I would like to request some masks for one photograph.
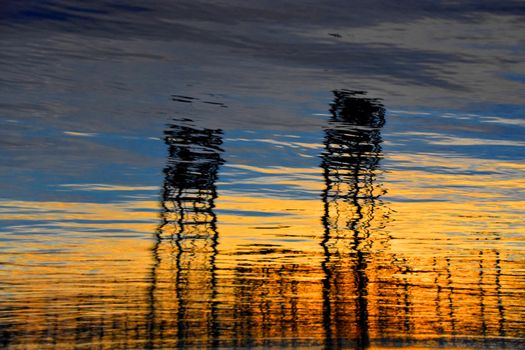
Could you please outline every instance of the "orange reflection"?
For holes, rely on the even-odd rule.
[[[3,219],[18,223],[9,227],[8,238],[0,241],[2,294],[0,330],[5,348],[121,348],[250,347],[385,348],[389,346],[481,348],[498,344],[513,346],[520,343],[525,284],[519,272],[525,265],[520,249],[525,236],[522,225],[523,203],[508,190],[520,191],[524,181],[510,169],[521,169],[516,163],[483,163],[477,167],[505,166],[506,175],[455,176],[448,174],[432,174],[410,168],[384,173],[380,167],[384,111],[379,101],[348,91],[337,91],[331,109],[331,119],[326,129],[320,169],[300,169],[306,176],[295,186],[319,190],[321,200],[265,197],[261,194],[217,193],[216,184],[222,164],[222,131],[196,128],[186,119],[167,129],[165,137],[169,152],[162,191],[160,221],[158,225],[158,203],[139,201],[109,204],[1,201]],[[392,154],[400,162],[429,166],[440,157]],[[265,171],[280,176],[273,181],[283,184],[292,168],[272,168]],[[450,168],[467,169],[465,160],[449,161]],[[108,190],[108,185],[85,185],[92,190]]]

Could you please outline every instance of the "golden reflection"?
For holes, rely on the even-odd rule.
[[[222,134],[220,130],[197,129],[189,125],[176,124],[166,131],[165,140],[169,150],[168,162],[164,172],[165,179],[162,194],[161,223],[156,233],[157,240],[153,250],[154,263],[151,273],[151,285],[149,293],[148,338],[147,348],[168,347],[185,347],[193,345],[216,347],[218,343],[219,326],[217,322],[217,278],[215,262],[218,242],[217,219],[213,209],[217,194],[215,185],[219,167],[223,162],[221,155]],[[188,124],[188,120],[178,122]]]
[[[275,175],[272,184],[292,184],[287,176],[292,172],[304,174],[293,186],[318,191],[322,200],[280,197],[268,198],[263,193],[249,194],[230,190],[218,193],[217,184],[223,162],[222,131],[195,127],[190,120],[180,120],[166,130],[164,139],[168,149],[160,206],[160,225],[156,216],[160,204],[147,201],[108,203],[0,201],[2,220],[13,223],[0,243],[1,347],[17,349],[67,349],[72,348],[143,349],[260,347],[337,348],[439,347],[466,348],[504,347],[519,348],[523,332],[522,315],[525,283],[519,272],[525,265],[521,252],[524,236],[522,223],[523,203],[517,199],[524,182],[514,171],[521,169],[520,164],[458,159],[444,160],[434,155],[391,154],[387,156],[401,164],[419,165],[386,172],[381,171],[384,106],[360,92],[335,91],[324,135],[320,168],[312,169],[288,167],[264,168],[231,164],[236,168]],[[450,175],[423,171],[434,164],[462,171],[498,168],[501,174]],[[88,184],[75,186],[83,190],[114,191],[151,188]],[[149,239],[154,231],[153,249]]]
[[[321,243],[325,257],[321,266],[324,274],[323,285],[323,323],[325,330],[325,343],[327,347],[341,347],[345,341],[355,340],[357,347],[368,347],[370,343],[370,318],[374,316],[369,300],[375,278],[395,272],[395,264],[386,269],[376,257],[383,251],[388,237],[378,234],[388,216],[387,210],[381,204],[380,196],[385,192],[376,182],[376,175],[382,155],[380,130],[384,124],[384,108],[375,100],[362,97],[359,93],[347,91],[335,91],[331,110],[330,127],[325,130],[325,148],[322,158],[322,166],[326,186],[322,196],[325,210],[322,219],[325,232]]]

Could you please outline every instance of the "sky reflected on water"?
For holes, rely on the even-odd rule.
[[[79,1],[15,1],[0,5],[0,62],[4,73],[0,79],[0,214],[0,344],[7,348],[232,348],[379,348],[383,347],[518,348],[523,346],[524,275],[523,242],[525,132],[523,94],[523,6],[516,2],[423,2],[419,5],[385,2],[282,3],[278,6],[263,1],[233,2],[157,2],[152,4],[93,1],[89,7]]]

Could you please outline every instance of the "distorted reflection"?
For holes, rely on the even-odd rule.
[[[2,202],[15,211],[5,216],[14,223],[8,229],[25,235],[25,240],[0,240],[2,264],[0,286],[4,302],[0,306],[0,346],[7,348],[135,348],[158,349],[187,348],[341,348],[422,347],[520,348],[522,335],[523,283],[515,277],[524,264],[512,253],[517,239],[503,222],[511,219],[501,216],[479,228],[485,210],[478,201],[463,201],[462,206],[446,201],[391,200],[385,193],[415,172],[399,169],[396,180],[385,181],[382,134],[386,115],[382,102],[358,91],[334,90],[322,143],[318,148],[320,163],[305,179],[321,184],[310,197],[273,198],[274,193],[253,193],[238,185],[230,172],[218,173],[224,162],[223,139],[247,152],[233,139],[224,138],[222,130],[199,127],[189,119],[175,120],[163,134],[168,154],[163,176],[158,227],[158,202],[148,201],[116,203]],[[244,167],[268,170],[276,177],[262,179],[276,183],[294,167],[265,167],[254,161],[260,167]],[[43,236],[46,229],[64,239],[64,244]],[[117,238],[116,231],[142,235],[131,239]],[[153,250],[145,237],[154,232]],[[141,220],[151,218],[151,226],[142,226]],[[44,211],[46,215],[35,221],[35,214]]]
[[[233,321],[232,337],[234,346],[292,347],[302,345],[306,342],[318,341],[319,319],[318,300],[315,296],[317,289],[315,285],[313,271],[297,264],[286,264],[274,257],[275,262],[268,261],[259,265],[241,266],[236,269],[235,284],[235,303],[233,307]],[[257,255],[262,254],[279,256],[279,249],[263,252],[255,249],[253,253]]]
[[[148,318],[148,349],[174,345],[181,347],[198,344],[202,346],[217,346],[218,338],[217,309],[217,281],[215,261],[217,253],[218,235],[216,224],[217,219],[213,210],[217,193],[215,183],[218,176],[218,168],[223,162],[221,156],[222,130],[198,129],[191,125],[191,120],[179,120],[166,131],[164,140],[168,147],[168,159],[164,174],[161,207],[161,222],[156,233],[156,243],[153,249],[154,264],[151,273],[151,286],[149,294],[150,312]]]
[[[360,349],[382,344],[409,345],[421,338],[429,338],[442,345],[473,335],[483,336],[505,336],[505,327],[500,260],[488,251],[477,252],[479,272],[469,277],[458,269],[461,260],[434,256],[424,261],[394,250],[388,228],[392,211],[382,198],[386,192],[381,180],[382,139],[381,131],[385,123],[385,109],[379,100],[368,97],[361,91],[339,90],[334,92],[324,137],[321,165],[325,187],[321,194],[323,209],[321,220],[324,231],[319,237],[320,257],[309,255],[299,246],[285,248],[276,242],[240,245],[228,248],[229,254],[218,253],[219,231],[214,210],[219,166],[224,162],[221,155],[222,131],[193,127],[191,120],[179,120],[164,133],[169,151],[162,196],[161,222],[156,234],[147,320],[148,348],[177,347],[263,346],[270,347],[322,346],[328,348],[354,347]],[[459,317],[466,307],[477,311],[473,317]],[[492,299],[484,286],[496,283],[497,289]],[[488,281],[488,271],[494,271],[495,281]],[[462,287],[456,284],[460,280],[467,285]]]
[[[401,324],[406,331],[409,306],[407,284],[402,277],[394,278],[406,271],[406,262],[388,251],[389,238],[383,229],[389,218],[389,211],[380,198],[385,191],[376,179],[380,171],[379,162],[382,156],[381,145],[381,129],[385,122],[385,110],[378,100],[365,97],[363,92],[334,91],[334,99],[330,109],[331,116],[325,132],[321,166],[324,176],[325,188],[322,193],[324,211],[321,220],[324,232],[320,237],[321,255],[316,264],[308,263],[313,256],[305,256],[298,242],[296,249],[284,249],[278,245],[266,244],[251,245],[237,251],[237,255],[249,254],[258,258],[239,264],[235,269],[229,299],[232,301],[230,341],[237,346],[296,346],[313,345],[335,348],[346,346],[368,347],[370,343],[370,326],[375,339],[386,328],[393,329]],[[400,312],[397,306],[400,298],[405,305]]]
[[[324,212],[322,220],[325,230],[322,245],[325,257],[321,267],[325,276],[323,283],[323,322],[325,329],[325,344],[329,347],[340,347],[350,340],[358,349],[383,342],[407,345],[419,338],[438,338],[437,343],[463,341],[469,337],[501,337],[505,335],[505,322],[500,280],[501,269],[497,251],[480,250],[477,254],[477,264],[457,256],[428,257],[432,262],[397,253],[390,247],[391,239],[384,225],[390,221],[390,211],[380,197],[386,192],[378,179],[380,172],[379,164],[382,157],[381,142],[381,129],[385,123],[385,110],[378,100],[364,97],[364,92],[334,91],[334,100],[331,106],[330,126],[325,133],[325,151],[322,156],[322,165],[326,187],[323,192]],[[486,287],[496,285],[495,298]],[[465,269],[462,264],[471,266]]]
[[[385,123],[385,110],[378,100],[364,97],[364,92],[341,90],[334,92],[334,99],[330,109],[329,127],[325,131],[324,143],[325,147],[321,163],[326,186],[322,194],[324,213],[322,220],[325,229],[322,244],[325,257],[321,266],[324,274],[323,287],[323,321],[327,346],[342,346],[344,340],[355,340],[357,347],[366,347],[370,345],[370,323],[381,314],[381,324],[385,323],[387,317],[395,317],[399,321],[400,315],[392,315],[376,308],[384,305],[372,305],[377,298],[374,293],[385,293],[385,288],[377,288],[381,281],[401,270],[394,256],[384,256],[388,239],[387,235],[381,229],[388,220],[388,211],[380,197],[385,191],[376,179],[382,154],[381,143],[381,129]]]

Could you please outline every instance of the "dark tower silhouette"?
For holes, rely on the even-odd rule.
[[[381,326],[387,329],[407,329],[410,311],[410,301],[407,284],[392,277],[396,273],[402,273],[407,262],[388,252],[389,237],[382,228],[388,220],[389,211],[380,198],[385,192],[376,177],[380,171],[379,163],[382,156],[380,131],[385,122],[383,106],[377,100],[364,97],[364,92],[334,91],[334,100],[330,107],[331,116],[325,134],[321,166],[323,170],[325,186],[322,196],[324,210],[322,221],[324,229],[322,242],[323,260],[319,270],[308,263],[285,264],[278,248],[263,247],[258,250],[268,263],[275,254],[275,261],[261,266],[244,264],[236,269],[235,295],[238,302],[235,308],[233,318],[235,325],[233,332],[237,346],[255,345],[270,346],[275,339],[287,340],[312,338],[323,341],[327,349],[348,347],[353,342],[359,348],[366,348],[370,343],[370,317],[374,318],[375,335],[380,331]],[[322,306],[306,299],[301,295],[314,295],[317,290],[322,298]],[[319,275],[323,276],[321,287],[315,281]],[[289,257],[301,252],[287,251]],[[368,300],[369,292],[373,298],[370,306]],[[388,301],[384,306],[377,300]],[[282,347],[291,343],[280,343]],[[256,248],[251,254],[258,254]],[[404,309],[396,307],[401,303]]]
[[[342,347],[343,340],[354,339],[360,349],[370,345],[369,324],[369,310],[368,299],[370,274],[377,275],[382,266],[369,266],[373,261],[372,254],[376,245],[380,246],[386,242],[389,237],[377,233],[389,216],[379,197],[385,192],[376,180],[380,160],[382,156],[381,143],[381,129],[385,123],[385,110],[379,100],[365,97],[365,92],[343,90],[333,91],[334,99],[330,107],[329,127],[325,130],[324,147],[321,165],[323,171],[325,186],[322,196],[324,211],[322,222],[325,230],[322,242],[325,258],[322,265],[325,277],[323,281],[323,321],[327,348]],[[374,254],[379,254],[383,249],[378,249]]]
[[[221,154],[222,130],[200,129],[193,127],[190,120],[181,120],[165,131],[164,140],[168,147],[168,160],[164,172],[161,206],[161,222],[156,233],[156,243],[153,249],[154,263],[151,274],[150,303],[150,313],[148,317],[148,347],[177,347],[194,346],[217,347],[219,327],[218,327],[216,303],[217,284],[215,261],[217,253],[218,235],[216,225],[217,218],[213,211],[217,195],[215,183],[218,177],[218,170],[223,161]]]
[[[411,260],[390,250],[390,237],[383,227],[389,220],[389,210],[381,198],[385,192],[377,176],[381,173],[380,162],[383,156],[381,130],[385,123],[385,110],[379,100],[366,97],[364,92],[342,90],[334,92],[334,98],[330,108],[329,127],[325,130],[324,147],[321,164],[325,183],[325,188],[322,194],[324,209],[322,220],[325,230],[321,245],[325,255],[322,268],[324,274],[323,287],[323,320],[326,348],[345,348],[347,340],[354,340],[358,348],[367,348],[373,339],[394,339],[398,345],[405,341],[410,341],[413,335],[424,333],[450,336],[452,344],[460,332],[482,336],[481,342],[486,342],[488,334],[505,336],[505,314],[501,303],[502,289],[501,260],[498,251],[483,250],[471,253],[479,259],[476,273],[459,266],[463,260],[466,267],[471,262],[447,255],[438,258],[421,256]],[[492,292],[486,287],[496,285],[496,291]],[[427,319],[417,316],[433,314]],[[432,266],[426,271],[422,266]]]

